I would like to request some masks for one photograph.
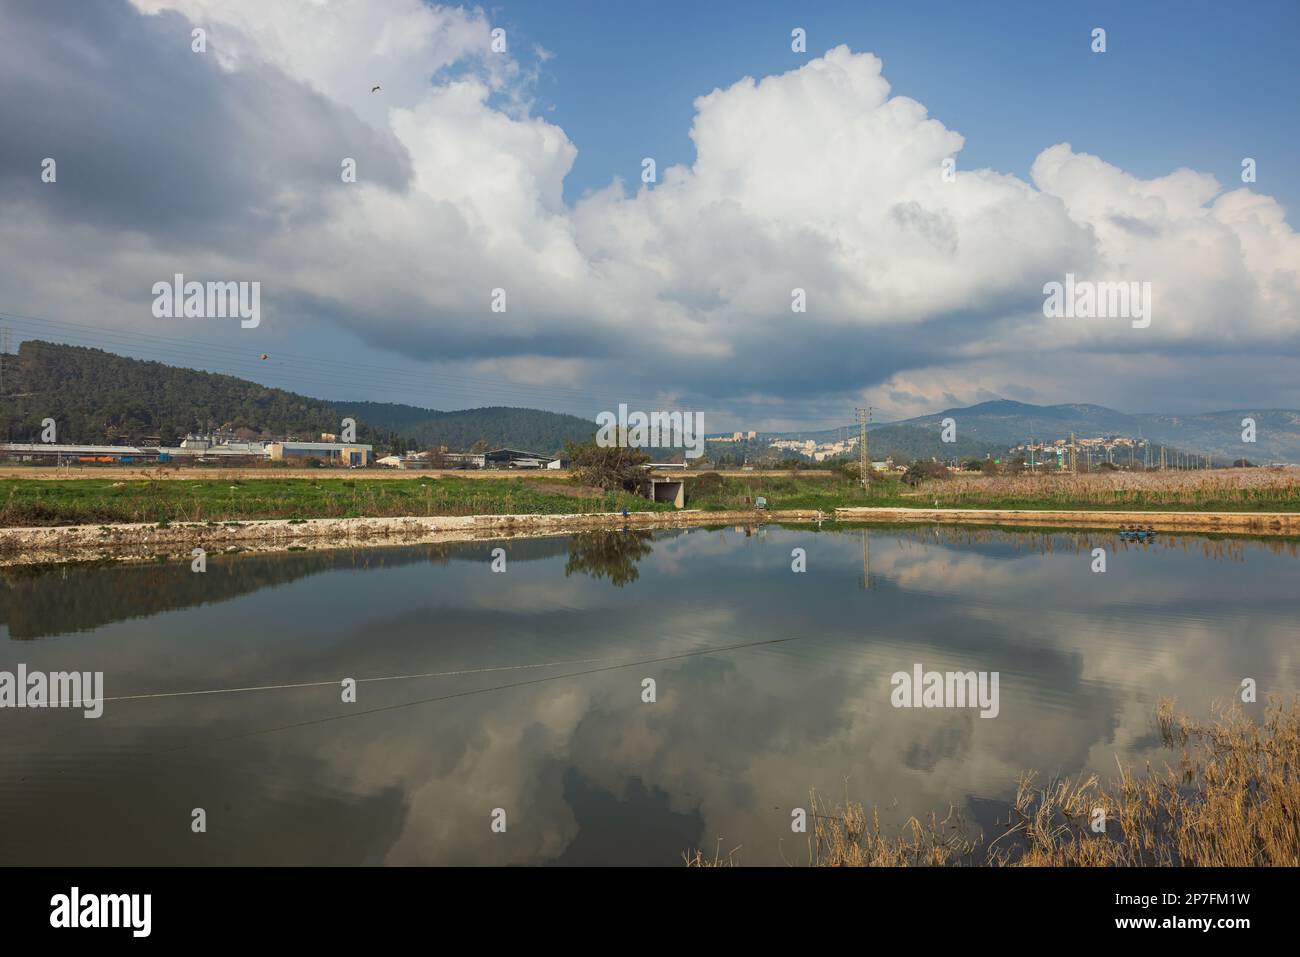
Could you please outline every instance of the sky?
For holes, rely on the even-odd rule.
[[[527,2],[457,8],[407,0],[6,0],[0,14],[0,321],[15,339],[52,339],[241,376],[323,398],[395,401],[446,409],[506,403],[591,416],[618,407],[702,412],[708,431],[840,427],[864,404],[887,420],[1000,397],[1035,403],[1092,402],[1135,413],[1300,407],[1300,238],[1296,238],[1300,3],[1203,3],[665,3]],[[155,284],[180,273],[189,281],[260,282],[260,319],[250,328],[235,319],[155,316]],[[1068,276],[1086,283],[1150,284],[1148,315],[1045,315],[1046,288]]]

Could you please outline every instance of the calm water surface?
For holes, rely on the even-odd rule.
[[[805,841],[790,832],[790,808],[807,806],[809,792],[878,804],[896,820],[953,806],[991,833],[1020,772],[1113,774],[1116,763],[1164,762],[1150,714],[1162,695],[1201,715],[1252,676],[1264,694],[1293,695],[1300,680],[1300,563],[1295,542],[1160,536],[1153,545],[1122,544],[1113,534],[1001,532],[937,528],[775,528],[609,533],[505,542],[210,559],[206,575],[179,564],[0,572],[0,669],[104,671],[108,698],[326,682],[307,687],[108,700],[98,721],[71,710],[0,710],[0,864],[677,864],[690,847],[736,849],[742,864],[806,861]],[[927,669],[1000,672],[1000,715],[986,720],[970,709],[894,709],[889,676],[918,662]],[[1108,549],[1107,573],[1090,572],[1092,547]],[[341,679],[358,679],[356,704],[341,701]],[[191,809],[206,809],[207,833],[191,833]],[[491,549],[506,548],[506,573],[491,572]],[[806,550],[807,572],[791,572],[793,548]],[[643,678],[654,678],[657,701],[643,702]],[[496,808],[505,810],[506,833],[490,829]]]

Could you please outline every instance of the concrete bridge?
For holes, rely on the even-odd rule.
[[[677,509],[684,508],[686,499],[685,492],[686,476],[667,476],[650,474],[646,480],[647,484],[643,490],[643,494],[652,502],[672,502]]]

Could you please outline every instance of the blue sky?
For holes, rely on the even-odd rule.
[[[579,150],[564,192],[570,200],[618,175],[634,182],[642,156],[654,155],[661,166],[695,159],[689,132],[694,98],[745,77],[784,73],[806,58],[790,51],[789,31],[798,25],[807,31],[809,56],[842,43],[880,56],[893,93],[918,99],[937,119],[966,138],[962,167],[989,167],[1025,177],[1038,151],[1064,141],[1146,178],[1187,165],[1233,184],[1244,155],[1257,159],[1260,186],[1282,201],[1294,226],[1300,191],[1295,158],[1300,154],[1300,71],[1295,43],[1300,30],[1300,3],[1288,0],[1243,5],[1205,0],[1077,3],[1029,0],[980,3],[937,0],[868,3],[837,0],[814,3],[734,2],[629,4],[574,0],[567,2],[520,2],[493,7],[493,21],[509,25],[515,44],[537,44],[556,56],[543,66],[537,92],[541,115],[563,127]],[[1099,25],[1107,30],[1107,53],[1090,52],[1090,31]]]
[[[592,415],[619,405],[707,412],[709,429],[838,427],[862,404],[894,419],[1000,397],[1035,403],[1095,402],[1131,412],[1300,407],[1299,69],[1300,3],[832,2],[516,2],[481,8],[404,0],[103,0],[92,5],[15,0],[0,5],[0,242],[0,316],[20,339],[38,336],[237,375],[320,397],[404,402],[446,409],[505,403]],[[150,312],[153,284],[179,273],[196,280],[261,282],[264,319],[253,328],[203,319],[160,320]],[[1045,284],[1066,278],[1152,285],[1157,318],[1141,330],[1108,316],[1060,323],[1042,312]],[[641,159],[658,163],[659,182],[642,188]],[[340,158],[357,159],[359,179],[340,182]],[[941,182],[939,164],[955,153],[958,178]],[[40,179],[41,162],[58,158],[57,184]],[[488,308],[496,288],[510,292],[507,313]],[[1242,185],[1242,158],[1256,160],[1257,183]],[[790,50],[793,28],[807,30],[807,53]],[[490,49],[492,29],[506,29],[508,52]],[[1091,52],[1093,28],[1106,29],[1106,53]],[[207,30],[208,49],[191,50],[193,29]],[[795,288],[806,291],[806,313],[791,307]]]

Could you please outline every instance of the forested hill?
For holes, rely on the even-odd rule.
[[[60,442],[131,444],[156,438],[166,445],[176,445],[188,432],[220,428],[242,430],[250,437],[279,437],[318,438],[321,432],[339,432],[339,416],[332,404],[230,376],[174,367],[158,362],[127,358],[96,349],[31,340],[22,343],[17,354],[3,357],[3,423],[10,441],[39,441],[42,419],[54,418]],[[358,441],[375,442],[386,438],[359,423]]]
[[[97,349],[31,340],[22,343],[17,354],[3,356],[0,426],[7,441],[39,441],[42,419],[54,418],[60,442],[131,444],[156,440],[165,445],[175,445],[189,431],[232,429],[249,438],[317,439],[321,433],[338,433],[343,416],[357,419],[357,440],[386,448],[394,439],[399,447],[422,448],[438,444],[464,449],[478,441],[544,453],[557,451],[567,438],[591,439],[595,424],[576,417],[529,409],[493,408],[446,412],[390,403],[340,402],[312,398],[234,377],[119,356]]]
[[[394,403],[354,402],[336,404],[339,409],[347,409],[359,419],[398,432],[422,448],[445,445],[453,449],[467,449],[480,440],[492,447],[507,447],[547,454],[561,452],[566,441],[585,442],[592,440],[596,430],[594,420],[533,409],[510,407],[490,407],[450,412],[443,412]]]

